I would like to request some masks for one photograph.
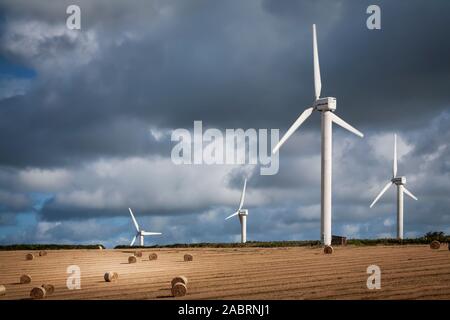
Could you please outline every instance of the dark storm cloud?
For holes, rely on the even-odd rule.
[[[79,36],[74,37],[65,29],[64,14],[65,3],[30,5],[19,2],[3,4],[7,24],[17,21],[38,21],[62,31],[37,42],[34,54],[14,51],[4,35],[1,52],[13,60],[17,59],[36,68],[41,76],[30,94],[2,101],[2,132],[16,139],[2,139],[1,149],[11,151],[1,153],[2,162],[12,165],[54,165],[102,156],[122,156],[126,154],[167,153],[166,143],[158,145],[152,142],[146,128],[151,125],[162,128],[191,127],[193,120],[200,119],[212,127],[288,127],[294,117],[312,101],[311,22],[317,22],[324,94],[338,96],[338,113],[359,127],[377,129],[420,125],[449,106],[450,97],[447,88],[450,72],[448,30],[445,19],[450,11],[450,3],[437,0],[434,5],[421,1],[413,1],[406,4],[396,1],[378,2],[382,10],[382,31],[369,31],[365,25],[367,2],[291,1],[231,1],[216,3],[202,1],[174,2],[132,2],[126,6],[119,2],[79,2],[85,22]],[[62,60],[58,70],[41,69],[55,56],[73,53],[79,58],[85,55],[85,63],[73,66],[71,59]],[[81,45],[97,47],[90,54],[78,50]],[[17,39],[30,39],[33,35],[16,33]],[[90,32],[96,36],[91,40],[85,35]]]

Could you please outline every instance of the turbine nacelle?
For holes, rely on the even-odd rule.
[[[248,216],[248,209],[240,209],[238,215],[241,216]]]
[[[323,97],[325,98],[320,98],[315,101],[313,105],[314,108],[319,111],[335,111],[336,109],[336,98],[332,97]]]
[[[400,177],[396,177],[391,180],[392,182],[393,183],[397,185],[405,185],[406,183],[406,177],[402,176]]]

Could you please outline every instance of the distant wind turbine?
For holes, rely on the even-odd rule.
[[[239,214],[239,218],[241,226],[241,243],[246,243],[246,222],[248,214],[248,210],[246,209],[242,209],[244,203],[246,188],[247,179],[245,179],[243,188],[240,200],[239,206],[236,212],[227,217],[225,220],[227,220]]]
[[[141,229],[140,228],[135,218],[131,209],[130,207],[129,210],[132,220],[137,232],[132,241],[130,245],[131,246],[133,246],[138,236],[140,239],[140,246],[144,246],[144,236],[156,235],[160,235],[163,233],[155,232],[148,232]]]
[[[393,173],[391,179],[377,196],[370,206],[371,209],[375,204],[387,190],[391,185],[397,185],[397,239],[403,239],[403,207],[404,209],[403,202],[403,193],[406,193],[407,195],[415,200],[419,199],[411,193],[405,186],[406,182],[406,177],[402,176],[397,176],[397,137],[394,133],[394,150]]]

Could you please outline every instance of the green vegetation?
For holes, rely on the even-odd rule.
[[[429,232],[425,234],[424,238],[425,238],[431,242],[431,241],[436,240],[440,242],[448,242],[450,237],[450,236],[446,236],[444,233],[444,232],[439,231],[441,232]]]
[[[159,245],[140,247],[135,248],[230,248],[253,247],[288,247],[309,246],[311,247],[316,246],[320,246],[320,241],[286,241],[264,242],[250,241],[245,244],[237,243],[203,243],[181,244]],[[120,246],[116,246],[115,249],[128,249],[131,247],[122,245]]]
[[[66,249],[64,250],[71,249],[99,249],[99,247],[105,248],[104,246],[100,244],[92,245],[72,245],[50,244],[14,244],[12,245],[8,245],[0,246],[0,251],[21,250],[59,250]]]
[[[427,244],[431,243],[432,240],[426,239],[425,237],[421,237],[419,238],[412,238],[400,240],[398,239],[391,239],[387,238],[385,239],[351,239],[347,241],[348,246],[349,245],[363,246],[382,245],[400,245],[423,244]],[[441,242],[445,242],[447,241],[443,241]]]
[[[227,248],[256,247],[260,248],[283,247],[316,247],[321,246],[320,241],[280,241],[266,242],[250,241],[245,244],[237,243],[203,243],[181,244],[159,245],[140,247],[134,247],[137,248]],[[422,237],[416,238],[402,239],[404,240],[386,238],[384,239],[351,239],[347,240],[347,245],[362,246],[389,245],[397,245],[430,244],[434,239],[444,243],[449,242],[450,236],[446,236],[443,232],[429,232]],[[130,247],[126,245],[119,246],[116,246],[115,249],[130,249]]]
[[[133,248],[206,248],[262,248],[285,247],[317,247],[321,246],[320,241],[314,240],[307,240],[303,241],[270,241],[264,242],[254,241],[250,241],[245,244],[237,243],[203,243],[181,244],[157,245],[140,247],[138,246]],[[386,245],[400,245],[423,244],[430,244],[433,240],[437,240],[442,243],[446,243],[450,242],[450,236],[444,234],[444,232],[427,232],[424,236],[417,238],[412,238],[400,240],[396,239],[347,239],[347,245],[363,246]],[[88,245],[72,245],[50,244],[15,244],[0,246],[0,251],[13,250],[46,250],[79,249],[99,249],[99,247],[105,248],[102,244]],[[114,249],[130,249],[129,245],[119,245]]]

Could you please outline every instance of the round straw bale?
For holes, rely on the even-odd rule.
[[[99,250],[103,250],[103,248],[100,244],[98,247]]]
[[[4,285],[0,285],[0,296],[7,294],[6,293],[6,287]]]
[[[176,283],[182,283],[187,286],[188,282],[187,278],[184,276],[178,276],[174,278],[173,278],[171,282],[171,286],[173,287]]]
[[[156,253],[151,253],[149,256],[149,260],[157,260],[158,257]]]
[[[20,279],[20,283],[22,284],[26,284],[30,283],[32,279],[30,275],[25,274],[21,276]]]
[[[142,257],[142,255],[143,255],[141,251],[135,251],[134,254],[135,257]]]
[[[118,273],[116,272],[108,272],[104,274],[104,278],[106,282],[113,282],[117,280],[118,278]]]
[[[25,257],[26,259],[27,260],[33,260],[34,259],[34,255],[32,253],[28,253],[28,255],[27,253]]]
[[[136,263],[137,261],[136,257],[134,256],[129,256],[128,261],[128,263]]]
[[[440,247],[440,242],[436,240],[432,241],[430,244],[430,248],[433,249],[439,249]]]
[[[327,254],[331,254],[333,253],[333,249],[332,246],[325,246],[324,249],[324,253]]]
[[[180,282],[177,283],[172,286],[172,287],[171,291],[173,296],[176,297],[181,297],[186,295],[187,291],[187,289],[186,285]]]
[[[50,295],[54,293],[55,289],[53,285],[51,284],[43,284],[41,287],[45,289],[46,294]]]
[[[41,299],[45,298],[46,294],[46,290],[42,287],[36,287],[32,289],[30,293],[30,297],[34,299]]]
[[[189,254],[185,254],[184,257],[184,261],[193,261],[193,256]]]
[[[39,252],[39,256],[46,256],[47,254],[48,253],[44,250]]]

